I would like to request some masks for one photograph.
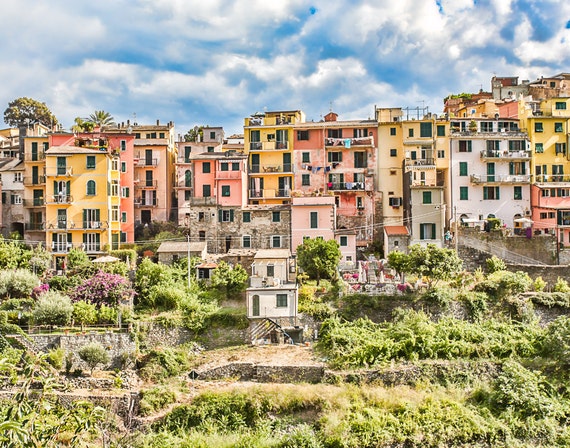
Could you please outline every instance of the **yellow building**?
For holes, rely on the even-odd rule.
[[[56,269],[63,268],[69,250],[73,248],[81,248],[89,255],[96,256],[112,248],[118,248],[120,236],[120,163],[118,155],[111,154],[105,147],[83,147],[56,144],[45,151],[46,188],[45,193],[45,235],[48,249],[53,253]]]
[[[296,123],[301,123],[305,121],[305,117],[303,111],[277,111],[257,114],[245,119],[244,132],[244,148],[249,156],[249,185],[248,198],[250,204],[284,204],[289,203],[293,184],[293,128]]]
[[[46,187],[46,173],[45,166],[46,151],[49,146],[48,135],[42,136],[29,136],[24,139],[24,200],[25,216],[24,237],[26,242],[31,244],[39,242],[45,243],[45,234],[46,220],[45,209]]]

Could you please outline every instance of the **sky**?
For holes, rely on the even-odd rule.
[[[256,112],[303,109],[308,120],[318,121],[332,109],[343,120],[373,118],[375,107],[428,107],[430,112],[442,113],[444,97],[451,93],[489,91],[491,76],[518,76],[520,82],[570,71],[570,2],[566,0],[164,0],[3,0],[0,9],[2,20],[0,87],[0,111],[4,111],[12,100],[24,96],[46,103],[66,130],[71,128],[75,117],[87,117],[96,110],[108,111],[118,122],[134,121],[140,124],[175,122],[176,134],[182,135],[197,125],[223,126],[227,135],[243,132],[243,119]]]

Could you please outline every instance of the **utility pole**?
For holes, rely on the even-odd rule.
[[[457,208],[458,207],[454,206],[454,215],[455,233],[455,248],[457,254],[458,252],[458,231],[457,212]]]
[[[190,271],[191,273],[190,264],[190,234],[188,234],[187,237],[187,277],[188,287],[190,290]]]

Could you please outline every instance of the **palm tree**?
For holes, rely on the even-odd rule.
[[[101,128],[105,126],[110,126],[115,124],[114,119],[111,114],[103,110],[97,110],[89,116],[86,120],[94,124],[95,127],[99,127]]]
[[[94,124],[91,122],[87,120],[83,119],[79,117],[76,117],[74,121],[74,125],[72,127],[72,132],[92,132],[93,130]]]

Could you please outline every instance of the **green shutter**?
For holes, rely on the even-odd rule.
[[[87,234],[85,233],[83,233],[83,243],[86,244],[87,244]]]
[[[483,187],[483,199],[486,200],[488,199],[488,187]]]
[[[499,200],[500,198],[500,189],[499,187],[495,187],[495,199]]]
[[[218,210],[218,214],[219,222],[222,222],[223,216],[222,210]]]
[[[234,210],[232,209],[230,209],[230,222],[233,222],[234,220]]]
[[[432,224],[431,225],[432,232],[431,235],[432,239],[435,239],[436,235],[436,224],[434,223]]]
[[[420,224],[420,240],[423,240],[424,238],[424,224]]]

